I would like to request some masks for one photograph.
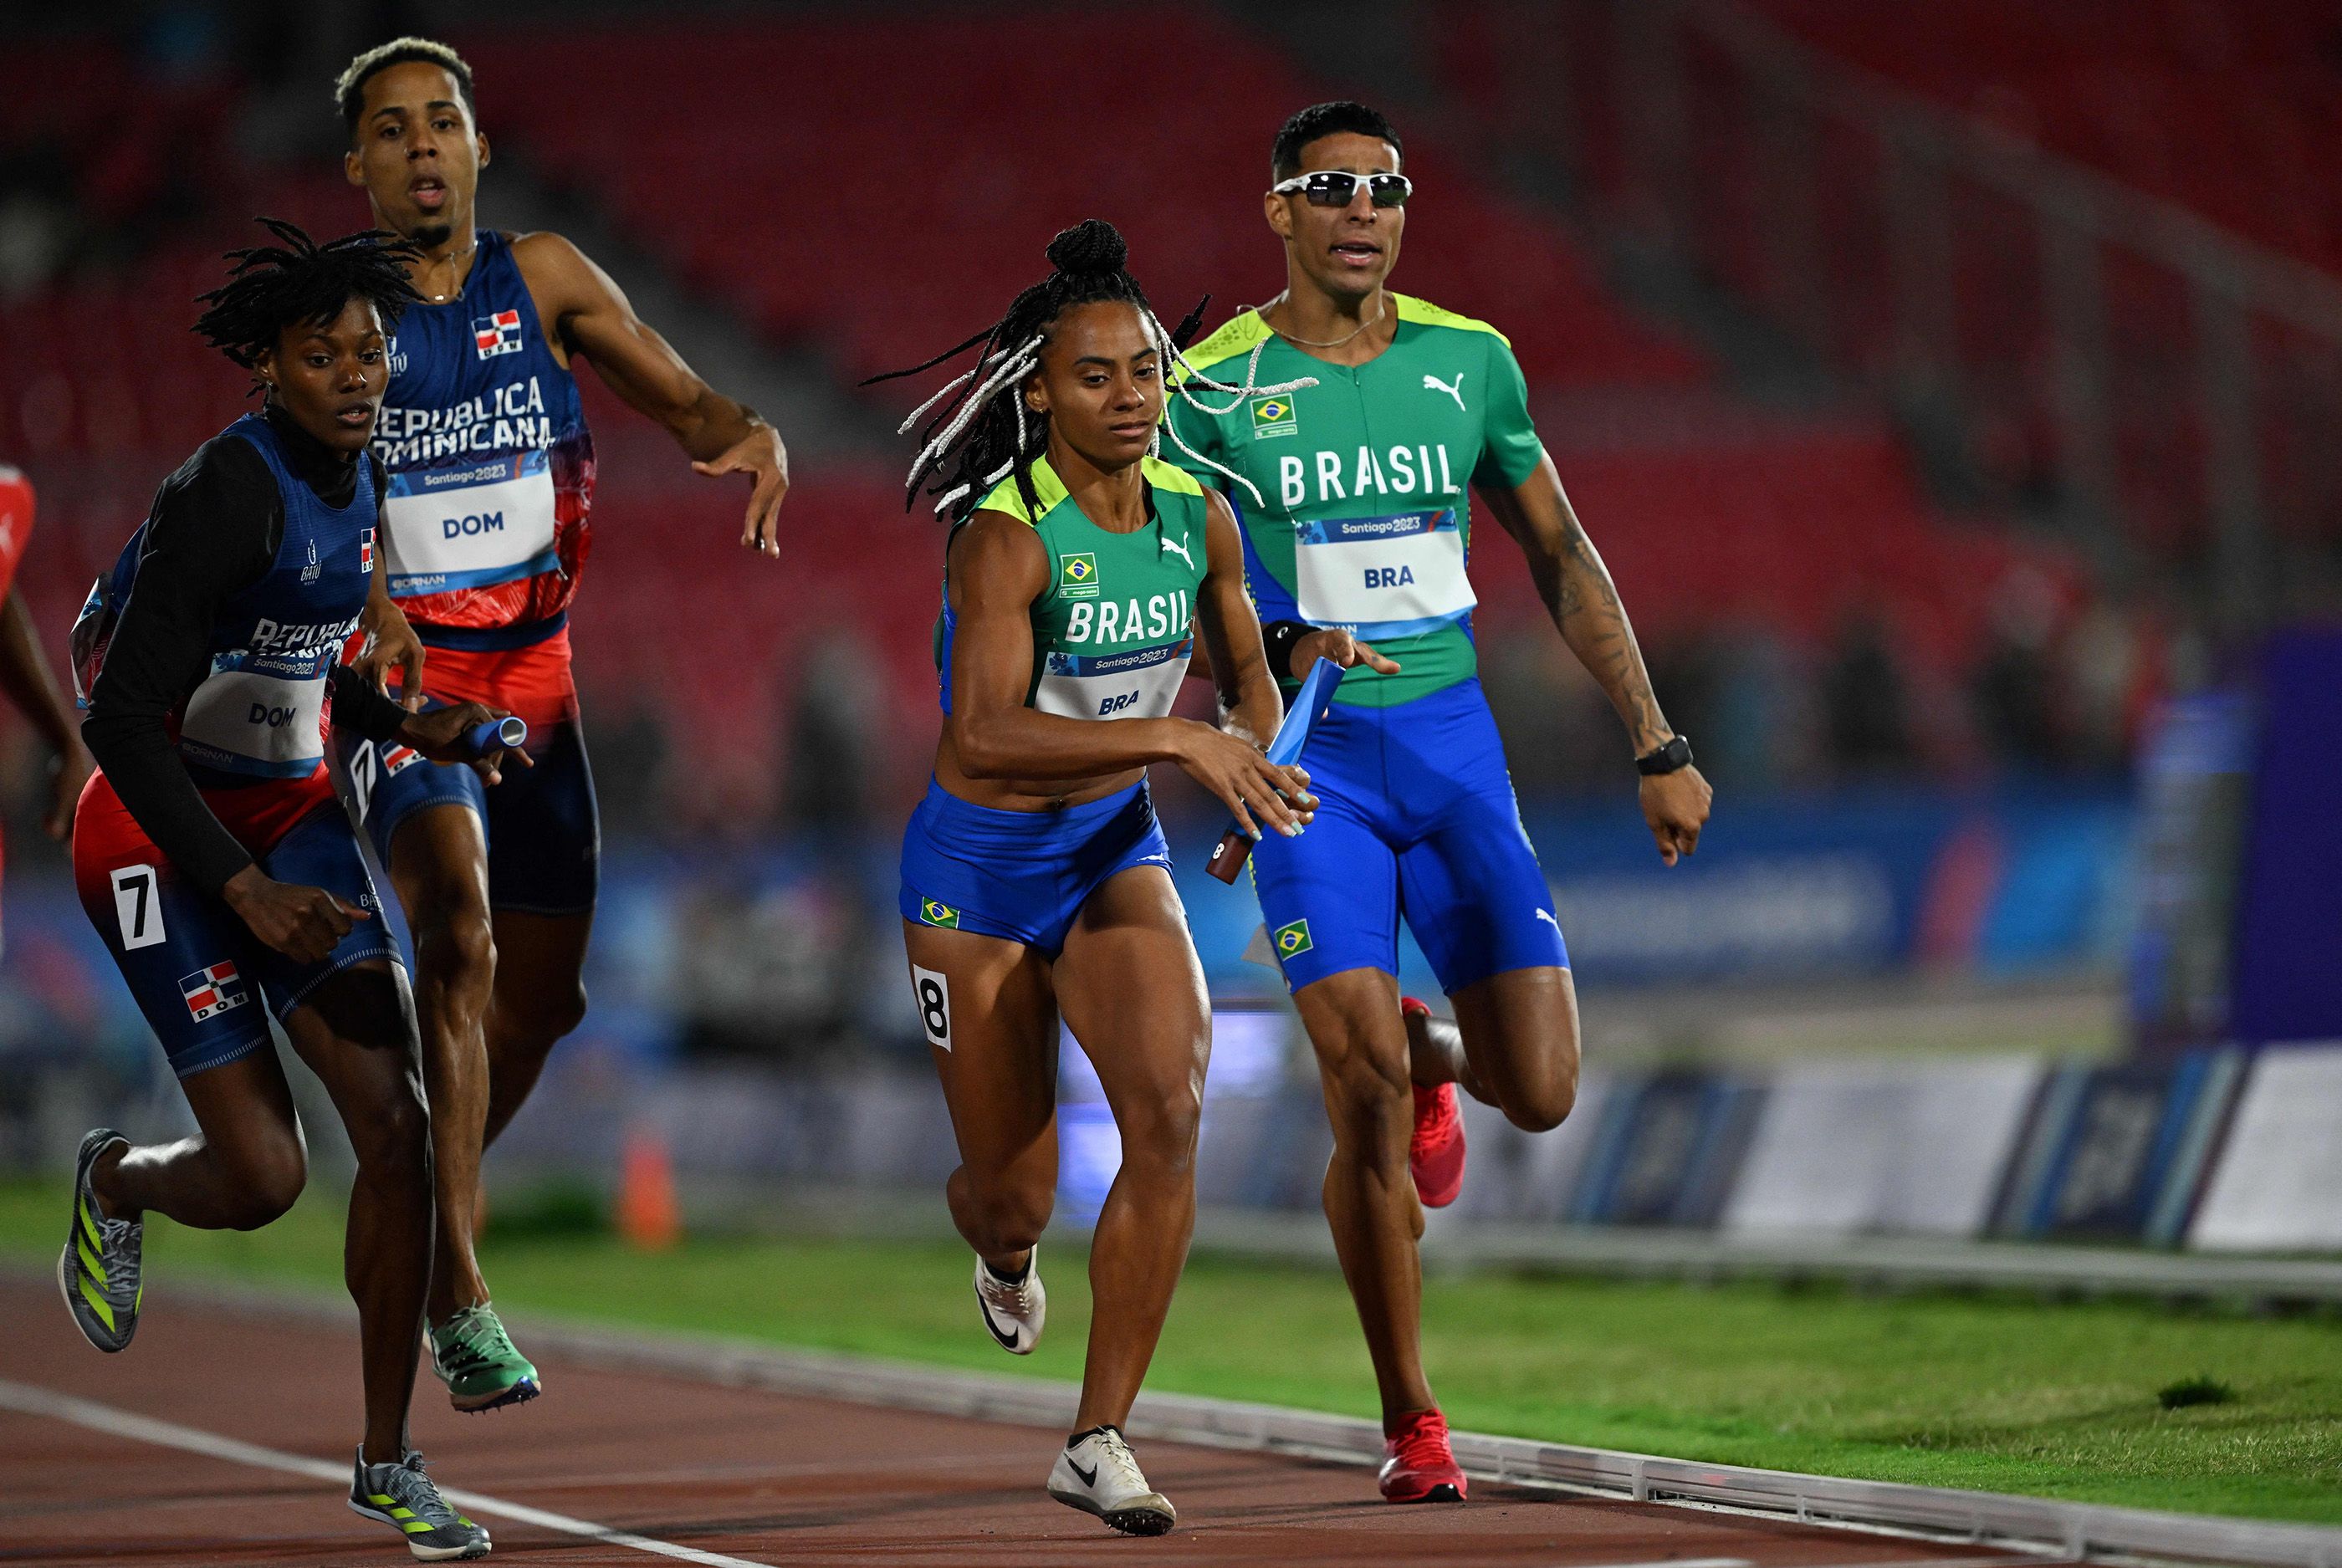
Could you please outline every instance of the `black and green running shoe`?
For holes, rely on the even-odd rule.
[[[358,1450],[348,1505],[356,1513],[388,1523],[403,1532],[413,1557],[426,1561],[468,1560],[486,1555],[492,1548],[488,1531],[449,1506],[427,1474],[422,1454],[410,1449],[396,1463],[367,1464]]]
[[[543,1393],[536,1368],[517,1351],[491,1305],[485,1303],[460,1309],[444,1323],[431,1326],[427,1336],[434,1371],[448,1385],[452,1406],[461,1413],[475,1413],[530,1401]]]
[[[89,1132],[80,1144],[72,1196],[73,1209],[68,1237],[59,1261],[57,1276],[63,1298],[82,1334],[101,1352],[115,1353],[126,1348],[135,1333],[143,1293],[142,1263],[143,1221],[107,1218],[100,1208],[91,1183],[95,1158],[113,1144],[128,1141],[109,1128]]]

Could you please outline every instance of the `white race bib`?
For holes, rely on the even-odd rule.
[[[1095,655],[1049,653],[1031,704],[1036,711],[1076,719],[1161,718],[1170,714],[1191,658],[1191,637],[1156,646]]]
[[[555,568],[555,505],[548,454],[536,450],[430,469],[406,471],[391,476],[386,504],[386,560],[392,594],[405,597],[519,580]]]
[[[288,777],[306,776],[323,757],[323,722],[328,683],[324,674],[296,679],[249,669],[233,669],[211,674],[187,699],[180,727],[180,742],[193,761],[241,772]]]
[[[1312,624],[1348,628],[1367,641],[1418,635],[1463,618],[1477,604],[1466,572],[1462,532],[1453,507],[1386,516],[1301,521],[1296,526],[1296,601],[1300,617]]]

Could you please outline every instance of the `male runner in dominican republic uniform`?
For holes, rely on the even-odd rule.
[[[668,426],[704,474],[746,473],[756,481],[742,543],[769,554],[787,469],[778,435],[750,409],[709,389],[635,313],[615,284],[567,240],[550,232],[512,235],[474,225],[475,195],[488,142],[477,132],[470,68],[445,45],[405,37],[359,55],[337,81],[336,98],[352,141],[345,172],[367,193],[375,222],[417,247],[409,273],[425,301],[403,318],[390,353],[391,382],[374,449],[390,472],[385,550],[393,593],[428,653],[422,684],[431,702],[482,700],[525,719],[535,765],[486,794],[468,771],[344,741],[353,801],[413,927],[439,1193],[438,1251],[429,1309],[433,1361],[458,1410],[485,1410],[534,1397],[541,1384],[498,1323],[473,1252],[479,1155],[526,1099],[553,1045],[579,1024],[586,1005],[581,976],[597,892],[598,819],[572,677],[566,616],[586,556],[595,459],[570,357],[583,354],[623,400]]]
[[[55,754],[52,769],[52,803],[43,824],[52,836],[62,840],[69,834],[78,795],[93,766],[80,741],[71,710],[53,676],[28,609],[13,583],[34,526],[35,496],[30,480],[18,469],[0,462],[0,690],[28,719]]]
[[[168,480],[74,629],[76,674],[89,699],[84,734],[99,766],[83,795],[74,832],[74,869],[83,904],[180,1080],[198,1135],[145,1147],[101,1127],[83,1140],[58,1282],[78,1328],[101,1351],[126,1349],[143,1309],[142,1216],[150,1210],[201,1229],[256,1229],[289,1209],[306,1179],[303,1135],[268,1028],[271,1014],[328,1092],[357,1156],[345,1246],[346,1278],[358,1309],[365,1420],[348,1501],[353,1510],[394,1526],[419,1559],[483,1555],[488,1533],[445,1504],[405,1441],[431,1247],[433,1204],[425,1106],[415,1076],[417,1044],[397,953],[324,759],[327,723],[439,757],[460,756],[464,733],[493,712],[472,703],[411,715],[340,664],[367,614],[391,614],[376,565],[382,473],[366,451],[385,381],[384,328],[414,296],[397,255],[369,235],[316,246],[290,225],[269,224],[279,245],[245,252],[197,328],[257,381],[265,403],[206,444]]]
[[[1238,315],[1188,355],[1201,374],[1252,355],[1258,380],[1316,375],[1320,385],[1210,415],[1183,401],[1171,417],[1186,445],[1246,476],[1263,499],[1232,492],[1273,669],[1290,682],[1325,655],[1348,669],[1306,756],[1322,807],[1306,838],[1261,842],[1252,864],[1269,939],[1318,1054],[1336,1139],[1324,1202],[1380,1383],[1387,1447],[1380,1488],[1394,1502],[1463,1496],[1466,1487],[1419,1362],[1419,1205],[1454,1200],[1464,1157],[1456,1084],[1532,1131],[1557,1125],[1576,1095],[1579,1037],[1568,960],[1548,888],[1521,823],[1499,739],[1476,679],[1467,564],[1471,489],[1523,548],[1561,634],[1612,698],[1643,761],[1643,806],[1666,861],[1692,851],[1708,811],[1708,791],[1661,714],[1621,604],[1528,418],[1523,376],[1506,340],[1489,325],[1386,290],[1410,192],[1388,121],[1358,104],[1328,104],[1297,114],[1276,136],[1266,216],[1286,246],[1289,285],[1276,302]],[[1454,1004],[1454,1026],[1397,995],[1397,924],[1404,917]]]
[[[1046,1481],[1050,1495],[1130,1534],[1172,1529],[1176,1511],[1146,1479],[1121,1431],[1156,1343],[1193,1230],[1195,1152],[1210,1030],[1209,1004],[1146,779],[1149,764],[1176,762],[1243,821],[1296,833],[1309,810],[1306,774],[1267,761],[1256,738],[1274,734],[1280,710],[1243,587],[1240,544],[1225,505],[1179,469],[1149,455],[1161,426],[1164,362],[1173,345],[1126,268],[1124,241],[1095,219],[1055,237],[1050,276],[1020,294],[989,335],[911,474],[913,492],[932,474],[953,522],[937,642],[945,715],[930,787],[903,837],[900,906],[916,1001],[949,1109],[960,1161],[946,1185],[954,1223],[976,1253],[974,1285],[986,1331],[1007,1352],[1028,1354],[1046,1323],[1036,1244],[1052,1208],[1057,1176],[1056,1090],[1061,1030],[1069,1030],[1095,1066],[1118,1131],[1121,1161],[1092,1234],[1090,1335],[1076,1421]],[[1208,649],[1226,728],[1171,716],[1196,636]]]

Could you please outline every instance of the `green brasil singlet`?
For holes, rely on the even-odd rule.
[[[1085,515],[1044,456],[1027,471],[1040,510],[1029,507],[1012,476],[998,483],[976,509],[1004,513],[1033,526],[1049,557],[1049,588],[1030,606],[1035,654],[1027,704],[1043,713],[1084,719],[1161,718],[1171,713],[1192,654],[1192,624],[1199,588],[1206,567],[1206,499],[1201,486],[1183,470],[1154,458],[1141,459],[1151,522],[1127,534],[1101,529]],[[945,712],[950,712],[950,657],[955,620],[946,587],[937,642]]]
[[[1253,310],[1241,314],[1186,354],[1191,365],[1218,380],[1236,380],[1256,346],[1263,345],[1256,383],[1274,384],[1315,375],[1319,385],[1292,393],[1252,397],[1226,414],[1211,415],[1176,396],[1168,417],[1186,445],[1250,479],[1263,501],[1206,467],[1194,469],[1202,483],[1226,490],[1245,537],[1248,585],[1263,624],[1284,619],[1347,629],[1403,666],[1391,676],[1362,665],[1348,671],[1336,691],[1337,702],[1378,707],[1405,703],[1469,679],[1477,669],[1469,618],[1476,601],[1467,575],[1470,484],[1476,477],[1517,486],[1536,469],[1544,450],[1527,413],[1525,380],[1506,340],[1490,325],[1395,292],[1388,295],[1398,325],[1391,345],[1373,361],[1350,368],[1316,360],[1277,337]],[[1227,398],[1204,390],[1207,403]]]

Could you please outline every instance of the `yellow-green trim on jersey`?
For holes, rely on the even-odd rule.
[[[1248,584],[1263,622],[1287,619],[1348,627],[1403,666],[1396,676],[1354,668],[1336,690],[1336,701],[1377,707],[1408,701],[1470,678],[1477,669],[1470,627],[1469,488],[1475,479],[1516,486],[1535,470],[1544,452],[1527,412],[1526,384],[1506,338],[1487,324],[1394,292],[1398,325],[1389,349],[1355,368],[1316,360],[1277,337],[1253,310],[1236,316],[1187,353],[1189,363],[1220,381],[1237,381],[1256,347],[1259,385],[1315,376],[1317,385],[1246,399],[1226,414],[1209,414],[1176,397],[1168,416],[1187,446],[1246,476],[1261,498],[1205,465],[1191,469],[1200,482],[1226,491],[1244,533]],[[1227,394],[1205,392],[1206,403],[1226,403]],[[1186,464],[1175,443],[1165,450]]]
[[[999,511],[1036,527],[1071,498],[1066,487],[1045,456],[1036,460],[1027,471],[1040,510],[1037,514],[1027,505],[1013,474],[999,481],[975,510]],[[1203,487],[1184,468],[1152,456],[1141,458],[1142,476],[1153,489],[1201,498]]]
[[[1162,717],[1170,713],[1192,651],[1192,621],[1206,560],[1207,500],[1201,485],[1182,469],[1153,458],[1142,459],[1150,522],[1131,534],[1106,531],[1086,518],[1045,456],[1027,469],[1037,513],[1012,477],[1001,480],[975,510],[1003,513],[1033,527],[1049,558],[1049,585],[1032,604],[1033,668],[1026,702],[1039,711],[1076,718]],[[944,710],[950,712],[950,653],[956,620],[946,587],[936,638]]]

